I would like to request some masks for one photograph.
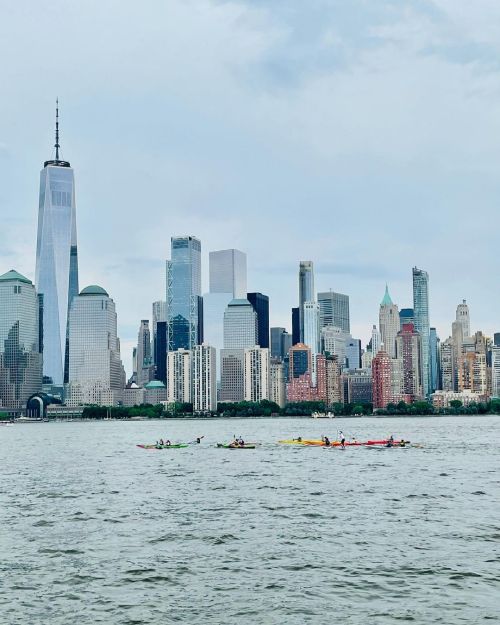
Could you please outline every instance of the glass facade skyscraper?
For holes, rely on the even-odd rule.
[[[350,333],[350,321],[349,296],[344,294],[329,291],[318,293],[318,301],[320,308],[320,329],[329,325],[341,328],[342,331],[348,334]]]
[[[269,348],[269,297],[261,293],[248,293],[247,298],[257,315],[257,345],[263,348]]]
[[[195,237],[187,236],[183,237],[171,237],[171,259],[167,261],[167,298],[168,351],[175,351],[180,348],[190,349],[203,341],[203,301],[201,297],[201,241]]]
[[[106,405],[115,405],[120,401],[125,382],[125,374],[121,360],[119,340],[117,336],[117,316],[114,302],[101,286],[92,285],[85,288],[72,302],[69,315],[69,405],[93,404]]]
[[[228,249],[224,250],[214,251],[209,253],[209,289],[210,293],[231,293],[233,298],[237,299],[246,297],[247,283],[247,261],[246,254],[236,249]]]
[[[40,183],[35,282],[39,293],[43,295],[44,317],[43,322],[44,334],[43,365],[44,375],[50,377],[54,385],[62,385],[67,379],[67,362],[68,312],[73,298],[78,295],[78,262],[74,173],[70,163],[59,158],[58,118],[56,115],[56,150],[55,159],[46,161],[40,175]]]
[[[5,408],[19,409],[25,406],[26,402],[32,394],[42,390],[42,356],[39,341],[39,301],[34,287],[31,281],[15,271],[11,270],[0,277],[0,404]]]
[[[429,397],[431,385],[430,374],[430,333],[429,310],[429,291],[428,289],[429,277],[427,272],[414,267],[412,271],[413,283],[413,298],[414,322],[415,330],[421,335],[422,357],[422,387],[424,397]]]

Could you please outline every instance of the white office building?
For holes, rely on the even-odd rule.
[[[195,346],[192,351],[192,394],[193,412],[198,413],[215,412],[217,408],[216,351],[214,347],[204,343],[204,344]]]
[[[245,357],[244,372],[244,383],[245,387],[244,396],[245,401],[258,402],[262,400],[270,398],[269,387],[269,374],[270,360],[269,349],[256,346],[245,350],[244,359]]]
[[[173,402],[188,403],[192,402],[191,387],[191,351],[183,348],[168,352],[167,359],[167,373],[168,381],[167,386],[168,392],[167,397],[167,401],[173,403]]]

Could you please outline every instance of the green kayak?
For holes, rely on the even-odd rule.
[[[144,449],[173,449],[186,448],[190,445],[186,444],[175,444],[167,445],[145,444],[138,444],[137,447]]]
[[[238,445],[230,444],[226,444],[218,443],[217,446],[218,448],[233,449],[255,449],[257,445],[251,444]]]

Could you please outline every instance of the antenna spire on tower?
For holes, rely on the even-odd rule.
[[[55,160],[59,162],[59,150],[60,146],[59,141],[59,119],[58,100],[58,96],[56,99],[56,115],[55,136],[55,149],[56,151],[55,156]]]

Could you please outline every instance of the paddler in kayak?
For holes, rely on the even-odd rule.
[[[401,447],[405,447],[406,445],[406,441],[403,439],[401,439],[399,443],[400,448]]]
[[[341,447],[344,448],[345,448],[345,441],[346,441],[344,433],[341,430],[339,434],[340,435],[340,439]]]
[[[391,435],[387,442],[386,447],[393,447],[394,441],[393,435]]]
[[[326,447],[330,446],[330,441],[328,437],[326,436],[324,436],[323,438],[322,436],[324,444]]]

